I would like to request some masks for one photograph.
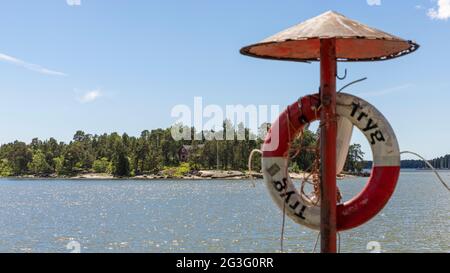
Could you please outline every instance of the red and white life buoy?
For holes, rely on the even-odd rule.
[[[337,115],[341,118],[346,118],[356,127],[361,130],[371,145],[373,157],[373,165],[371,175],[366,186],[357,196],[345,203],[337,205],[337,230],[342,231],[357,227],[372,219],[375,215],[383,209],[394,192],[400,171],[400,157],[399,146],[395,135],[387,120],[374,106],[359,98],[349,94],[339,93],[337,97]],[[262,168],[265,182],[271,196],[280,208],[284,208],[287,215],[295,222],[316,230],[320,229],[320,206],[308,203],[307,198],[302,197],[295,187],[287,172],[289,161],[288,154],[290,145],[298,133],[303,129],[305,125],[318,119],[319,94],[306,96],[292,104],[283,112],[272,126],[265,140],[263,147]]]

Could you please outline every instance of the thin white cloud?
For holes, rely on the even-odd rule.
[[[94,89],[96,90],[91,90],[86,92],[80,96],[79,96],[78,100],[82,103],[89,103],[94,101],[98,99],[103,96],[103,94],[100,89]]]
[[[376,97],[385,95],[397,92],[410,88],[414,86],[413,84],[405,84],[399,86],[388,88],[385,89],[372,92],[361,93],[357,95],[359,96],[366,97]]]
[[[450,0],[438,0],[438,5],[437,9],[435,8],[433,8],[429,9],[427,15],[431,18],[437,20],[446,20],[450,18]]]
[[[4,54],[0,53],[0,61],[1,61],[16,65],[42,74],[57,76],[67,76],[65,73],[52,70],[46,68],[36,64],[29,63],[11,56]]]
[[[381,0],[367,0],[367,4],[371,6],[380,6],[381,4]]]
[[[81,4],[81,0],[66,0],[67,5],[72,6],[80,6]]]

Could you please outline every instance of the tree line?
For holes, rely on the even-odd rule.
[[[430,164],[435,168],[440,169],[450,169],[450,154],[440,157],[430,160]]]
[[[438,169],[450,169],[450,154],[447,154],[447,155],[439,157],[427,161],[435,168]],[[429,168],[427,164],[422,160],[415,160],[409,159],[407,160],[401,160],[401,168],[408,169],[427,169]],[[371,168],[372,166],[372,161],[365,161],[364,164],[364,168]]]
[[[107,173],[120,177],[156,174],[168,169],[183,167],[183,172],[190,172],[202,169],[247,170],[248,158],[251,151],[260,148],[262,143],[262,137],[255,137],[249,129],[240,124],[235,128],[225,123],[222,131],[212,133],[224,133],[231,128],[234,135],[245,133],[245,140],[205,140],[205,136],[197,140],[176,140],[172,137],[171,128],[150,130],[144,130],[138,137],[115,133],[108,134],[94,135],[81,131],[77,131],[69,143],[60,142],[53,138],[42,140],[35,138],[29,144],[19,141],[0,145],[0,176],[19,176],[30,175],[46,177],[51,175],[62,176],[74,176],[84,173]],[[351,146],[345,170],[356,172],[363,168],[361,146],[357,144]],[[313,151],[304,151],[292,160],[290,168],[294,171],[307,170],[313,162],[315,156]],[[317,135],[313,132],[306,130],[301,142],[298,138],[292,146],[313,147],[317,142]],[[191,150],[187,162],[181,162],[178,154],[180,149],[184,145],[190,145]],[[253,170],[261,170],[260,158],[255,158],[253,165]],[[199,134],[191,127],[192,135]]]

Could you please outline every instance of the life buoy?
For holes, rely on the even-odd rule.
[[[399,146],[395,135],[390,125],[386,119],[374,106],[359,98],[349,94],[339,93],[336,100],[337,105],[336,112],[339,117],[348,119],[353,125],[361,130],[371,145],[373,157],[373,165],[371,175],[365,187],[357,196],[345,203],[337,205],[337,230],[341,231],[351,229],[361,225],[373,218],[387,204],[395,189],[400,171],[400,157]],[[295,222],[316,230],[320,229],[320,206],[308,203],[307,198],[302,197],[297,190],[288,174],[288,167],[289,161],[288,154],[291,143],[299,132],[303,129],[305,125],[318,119],[319,94],[304,97],[288,107],[273,124],[264,142],[263,147],[262,167],[265,183],[273,200]]]

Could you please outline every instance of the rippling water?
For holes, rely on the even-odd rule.
[[[29,180],[0,180],[0,252],[69,252],[66,245],[72,241],[79,242],[82,252],[278,252],[280,247],[281,213],[269,197],[264,185],[259,181],[254,189],[249,181],[107,181]],[[382,252],[450,252],[450,195],[430,172],[402,172],[397,190],[391,201],[381,214],[364,226],[341,234],[341,252],[368,252],[367,245],[371,240],[379,242]],[[317,233],[295,224],[287,219],[286,228],[285,250],[291,252],[310,252],[313,248]],[[346,200],[361,190],[366,180],[362,178],[339,181],[339,186]],[[441,173],[445,180],[450,182],[450,172]]]

